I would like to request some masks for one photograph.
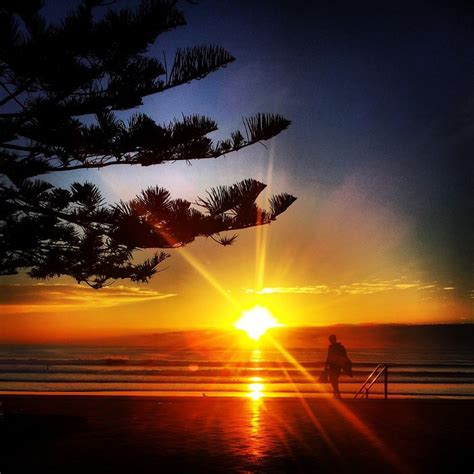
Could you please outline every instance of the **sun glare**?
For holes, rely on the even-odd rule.
[[[254,308],[242,312],[241,318],[235,323],[235,327],[246,332],[251,339],[258,340],[270,328],[281,326],[276,320],[268,309],[260,306],[255,306]]]

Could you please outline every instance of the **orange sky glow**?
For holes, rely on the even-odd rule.
[[[287,326],[353,323],[428,323],[473,321],[472,299],[461,297],[449,281],[439,281],[423,273],[423,264],[411,247],[409,221],[390,209],[374,204],[349,180],[314,208],[313,198],[303,199],[273,225],[241,232],[235,245],[225,249],[210,240],[202,239],[183,249],[172,250],[168,270],[158,274],[148,285],[136,285],[122,281],[102,290],[93,290],[65,278],[38,282],[23,276],[2,278],[0,295],[1,323],[0,333],[2,342],[22,342],[71,341],[127,334],[136,334],[165,329],[182,329],[206,327],[231,328],[244,311],[258,305],[268,309],[279,322]],[[312,209],[312,218],[307,221],[300,217]]]

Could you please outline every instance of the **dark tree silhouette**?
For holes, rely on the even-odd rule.
[[[177,50],[170,66],[145,54],[158,36],[185,24],[184,16],[173,0],[143,0],[134,10],[113,8],[96,0],[85,0],[59,24],[49,24],[41,14],[42,2],[38,0],[5,0],[0,7],[0,172],[4,177],[0,185],[0,254],[1,274],[14,274],[24,267],[34,279],[68,275],[97,289],[117,278],[146,283],[168,255],[161,251],[141,263],[134,260],[134,251],[141,249],[165,249],[186,245],[199,236],[210,237],[223,245],[231,245],[237,236],[226,236],[219,233],[270,223],[294,202],[294,196],[282,194],[270,198],[270,210],[259,209],[255,201],[266,185],[249,179],[229,187],[217,187],[192,203],[182,199],[171,199],[169,192],[159,187],[146,189],[133,200],[112,205],[105,203],[98,188],[90,183],[75,183],[67,190],[33,178],[49,173],[123,165],[151,166],[171,161],[216,158],[273,137],[288,127],[290,122],[279,115],[260,114],[243,120],[245,130],[232,133],[228,139],[214,142],[207,135],[218,129],[215,120],[199,115],[185,116],[166,125],[159,124],[143,113],[132,114],[126,122],[117,119],[116,112],[140,106],[143,98],[200,79],[234,61],[233,57],[220,46],[206,45]]]

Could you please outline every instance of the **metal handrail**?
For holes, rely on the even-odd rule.
[[[369,392],[371,388],[383,373],[384,375],[384,399],[388,398],[388,364],[378,364],[377,366],[368,377],[354,397],[356,400],[361,393],[363,398],[363,392],[365,389],[365,398],[369,399]]]
[[[376,367],[367,378],[359,390],[356,394],[354,398],[357,398],[359,394],[361,394],[364,389],[368,383],[369,383],[376,372],[381,368],[383,364],[378,364]]]

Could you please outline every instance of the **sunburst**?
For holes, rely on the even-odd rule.
[[[268,309],[260,306],[256,306],[251,309],[242,312],[242,317],[234,324],[235,328],[245,331],[250,338],[257,341],[268,329],[281,326]]]

